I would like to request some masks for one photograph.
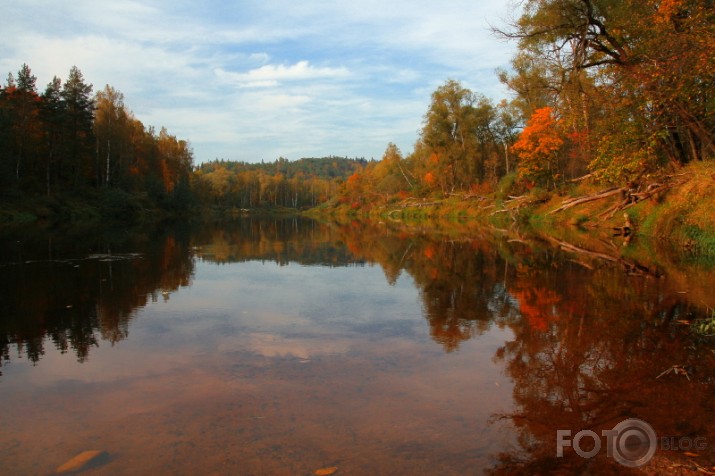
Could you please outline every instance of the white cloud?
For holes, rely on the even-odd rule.
[[[493,38],[488,24],[499,25],[508,14],[505,4],[488,0],[457,0],[448,2],[359,0],[348,2],[266,0],[262,2],[195,2],[180,0],[94,2],[89,0],[54,2],[29,0],[5,6],[0,24],[6,40],[0,44],[0,79],[9,71],[16,72],[24,61],[32,68],[41,90],[55,74],[64,78],[72,65],[77,65],[98,91],[107,83],[125,93],[125,102],[146,125],[166,126],[171,133],[192,142],[198,162],[219,157],[243,160],[255,160],[330,154],[381,157],[388,141],[396,142],[406,154],[412,148],[432,91],[449,77],[459,80],[475,91],[499,100],[505,93],[493,70],[508,65],[512,46]]]
[[[343,67],[334,68],[328,67],[312,67],[308,61],[303,60],[291,65],[264,65],[258,68],[252,69],[244,73],[232,72],[226,71],[221,68],[217,68],[213,71],[219,79],[236,83],[244,87],[270,87],[275,86],[285,81],[303,81],[321,79],[336,79],[348,77],[349,73],[347,69]]]

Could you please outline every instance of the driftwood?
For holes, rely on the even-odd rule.
[[[590,173],[583,176],[576,178],[570,180],[571,183],[575,183],[586,180],[592,177],[593,177],[593,173]]]
[[[657,184],[653,184],[644,192],[631,194],[639,200],[644,200],[650,197],[670,188],[682,185],[687,181],[680,181],[675,183]]]
[[[458,193],[460,192],[449,192],[448,195],[451,196],[459,197],[465,200],[469,200],[476,199],[479,201],[482,201],[486,199],[486,198],[483,194],[466,192]]]
[[[568,209],[581,204],[610,197],[619,194],[623,193],[626,189],[621,187],[622,188],[613,188],[602,191],[594,195],[584,197],[574,198],[564,201],[561,206],[548,213],[553,214]]]
[[[624,210],[640,202],[671,188],[683,185],[686,181],[682,180],[677,182],[663,183],[654,183],[649,185],[644,192],[633,192],[629,191],[626,195],[625,199],[602,213],[598,216],[610,215],[612,217],[619,211]],[[681,176],[687,174],[678,174],[680,175],[668,176],[663,178],[669,179],[676,176]]]
[[[535,198],[531,195],[525,194],[527,195],[515,196],[509,196],[509,200],[504,201],[504,207],[491,213],[491,216],[501,213],[508,213],[512,214],[512,219],[516,222],[516,217],[513,213],[524,207],[532,205],[543,202],[546,200]]]
[[[573,198],[564,201],[560,206],[548,213],[554,214],[581,204],[603,199],[619,194],[624,198],[617,203],[603,212],[599,213],[599,218],[608,215],[612,218],[616,212],[630,207],[638,203],[673,187],[679,186],[685,183],[685,180],[677,181],[672,181],[673,178],[692,174],[688,172],[686,173],[669,175],[662,177],[660,181],[648,185],[645,191],[639,191],[637,181],[642,177],[643,173],[626,187],[616,187],[607,189],[588,196]],[[579,181],[590,176],[585,176],[572,181]]]

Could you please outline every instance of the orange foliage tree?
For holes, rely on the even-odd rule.
[[[519,169],[519,178],[533,182],[538,185],[553,186],[559,177],[558,154],[564,142],[558,121],[554,116],[551,107],[544,107],[535,111],[512,148],[520,158]]]

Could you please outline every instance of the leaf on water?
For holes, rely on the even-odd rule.
[[[56,469],[56,474],[65,474],[78,472],[106,461],[108,455],[103,451],[91,450],[80,453],[63,464]]]
[[[315,476],[326,476],[334,474],[338,469],[337,465],[336,467],[332,467],[319,469],[314,471]]]
[[[690,457],[698,457],[699,455],[699,454],[687,451],[683,452],[684,455]]]

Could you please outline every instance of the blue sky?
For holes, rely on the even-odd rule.
[[[125,103],[145,125],[164,126],[177,137],[191,141],[197,163],[218,158],[253,161],[333,155],[380,159],[388,143],[393,141],[406,154],[412,151],[433,91],[448,79],[455,79],[473,91],[497,101],[509,95],[496,77],[495,68],[508,68],[516,46],[496,38],[488,27],[503,27],[513,16],[514,3],[508,0],[386,1],[382,0],[322,1],[305,0],[203,1],[24,0],[5,4],[0,22],[0,74],[14,73],[26,62],[37,77],[40,92],[55,74],[64,80],[71,66],[77,65],[96,92],[108,84],[125,94]]]

